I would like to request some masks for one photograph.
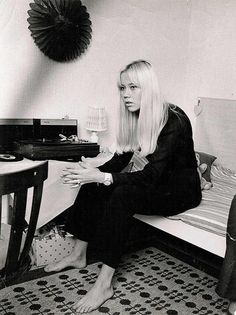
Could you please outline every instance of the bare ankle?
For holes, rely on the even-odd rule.
[[[75,241],[74,247],[71,253],[71,256],[74,258],[82,259],[87,256],[86,255],[88,243],[77,239]]]
[[[73,261],[77,261],[84,260],[86,257],[86,253],[76,252],[71,252],[71,254],[69,255]]]
[[[100,273],[95,283],[95,286],[100,288],[102,290],[107,290],[105,289],[112,290],[113,290],[112,281],[115,270],[115,269],[112,268],[106,265],[103,265],[101,269]]]
[[[96,288],[100,290],[101,291],[113,290],[113,287],[111,282],[109,281],[96,281],[94,285],[94,288]]]

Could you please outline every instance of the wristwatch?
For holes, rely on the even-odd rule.
[[[108,185],[112,184],[113,180],[112,182],[112,174],[110,173],[104,173],[105,175],[104,174],[104,179],[103,184],[106,186],[110,186]]]

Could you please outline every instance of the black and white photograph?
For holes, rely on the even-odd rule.
[[[236,0],[0,0],[0,315],[74,315],[78,314],[137,315],[236,315],[236,54]]]

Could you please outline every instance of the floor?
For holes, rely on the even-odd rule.
[[[228,301],[218,296],[215,291],[217,279],[173,257],[154,247],[149,247],[144,249],[123,255],[121,263],[117,269],[113,279],[114,295],[95,311],[89,314],[128,315],[188,315],[192,314],[203,315],[220,315],[225,314],[228,306]],[[0,315],[34,315],[38,314],[51,315],[73,315],[77,314],[73,308],[74,303],[82,298],[88,291],[94,283],[101,267],[101,263],[91,263],[86,268],[65,270],[58,273],[48,274],[37,279],[24,282],[5,288],[1,290],[0,303]]]

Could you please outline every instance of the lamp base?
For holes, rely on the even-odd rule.
[[[90,138],[90,141],[93,143],[98,143],[98,136],[96,131],[92,131]]]

